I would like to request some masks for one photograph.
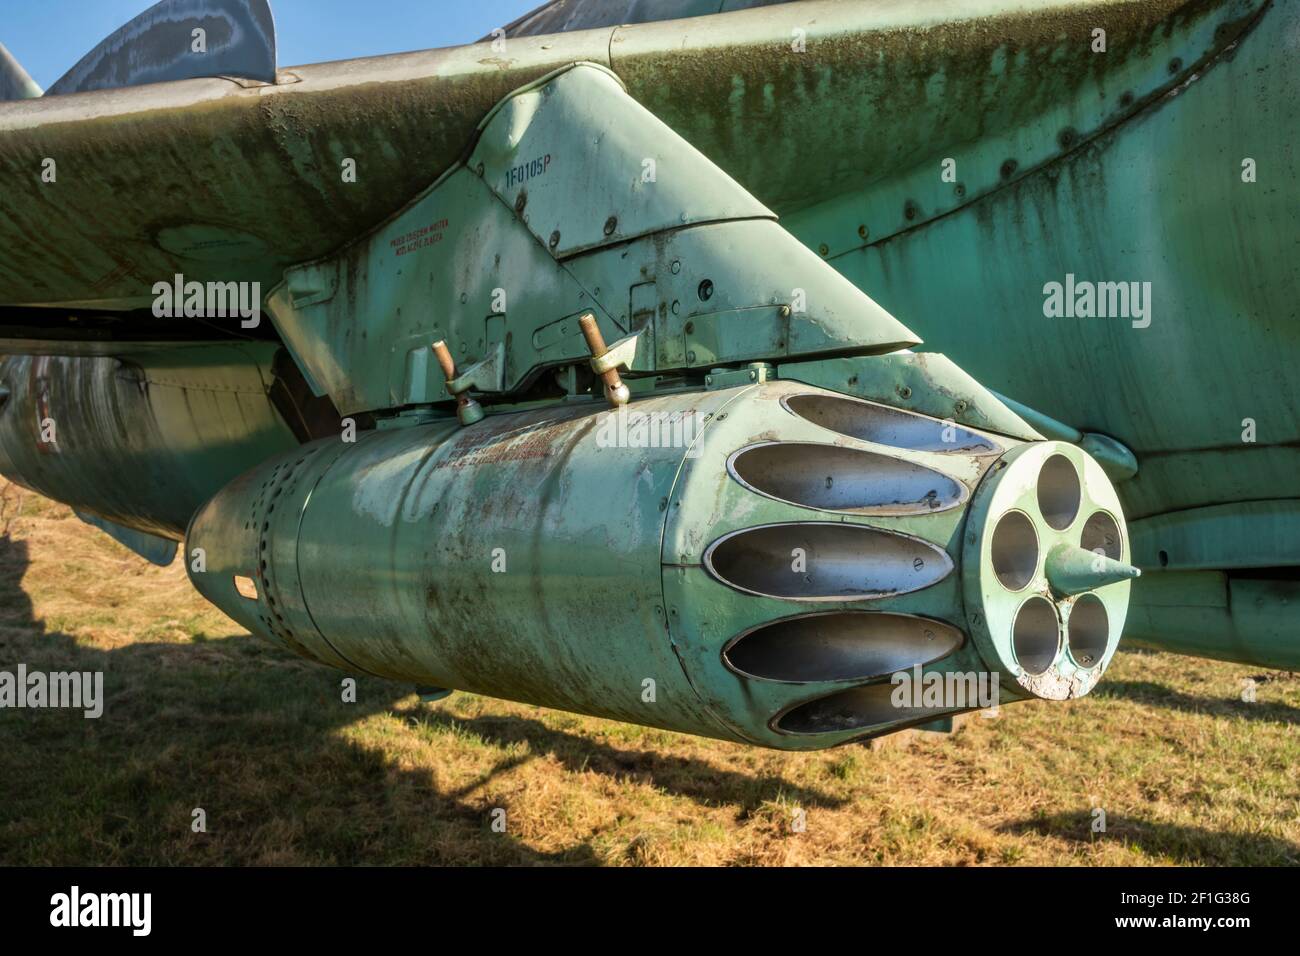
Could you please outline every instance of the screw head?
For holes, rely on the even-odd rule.
[[[714,285],[710,279],[705,279],[699,284],[698,291],[698,295],[701,301],[707,301],[712,298],[714,290]]]
[[[606,220],[604,227],[604,236],[611,236],[617,230],[618,221],[616,217],[612,216]]]

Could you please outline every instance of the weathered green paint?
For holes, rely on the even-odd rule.
[[[168,567],[174,559],[178,549],[176,541],[132,529],[101,518],[96,515],[80,511],[75,514],[82,521],[102,531],[141,557],[160,567]]]
[[[428,347],[444,339],[462,370],[502,349],[496,380],[482,391],[512,393],[535,381],[545,368],[580,362],[589,354],[575,319],[585,311],[595,311],[608,343],[638,331],[646,336],[630,367],[633,372],[656,372],[819,353],[879,353],[916,343],[910,332],[773,222],[772,214],[625,93],[616,77],[596,65],[577,65],[511,95],[492,113],[468,159],[395,217],[336,257],[293,268],[268,303],[279,329],[313,383],[345,413],[448,400],[449,394]],[[370,317],[361,335],[354,328],[358,314]]]
[[[1,468],[121,525],[172,537],[205,496],[225,484],[190,528],[210,557],[194,584],[242,623],[332,665],[788,749],[820,747],[935,719],[936,710],[877,711],[889,672],[788,681],[742,672],[728,656],[769,626],[870,608],[850,621],[926,642],[914,664],[930,673],[996,670],[1005,700],[1085,694],[1104,670],[1136,594],[1135,634],[1229,659],[1296,664],[1290,571],[1300,564],[1290,511],[1300,496],[1296,307],[1300,284],[1294,213],[1297,76],[1288,59],[1299,16],[1295,5],[1248,0],[1078,0],[1030,8],[1013,0],[969,0],[942,7],[807,0],[673,23],[603,24],[591,31],[282,72],[274,86],[204,80],[40,103],[0,103],[0,304],[58,304],[50,323],[69,322],[78,303],[148,305],[152,283],[172,277],[284,283],[270,302],[278,329],[312,387],[346,413],[377,412],[380,427],[354,445],[331,438],[297,449],[266,400],[269,344],[251,360],[212,359],[242,384],[218,401],[192,357],[171,387],[212,404],[196,412],[129,397],[112,359],[55,359],[57,387],[46,396],[74,426],[60,458],[33,450],[33,358],[8,360],[10,399],[0,417]],[[934,476],[931,489],[899,511],[816,507],[743,478],[736,452],[780,441],[866,451],[873,439],[831,434],[781,401],[818,386],[929,416],[926,429],[965,438],[875,452],[877,489]],[[877,570],[906,555],[892,590],[789,597],[728,581],[716,562],[757,530],[842,558],[837,536],[867,534],[855,554]],[[605,447],[596,426],[615,415],[588,397],[592,368],[575,320],[589,309],[624,362],[636,410],[694,411],[711,417],[691,449]],[[1091,281],[1151,280],[1155,295],[1151,325],[1045,317],[1043,284],[1072,275]],[[999,580],[991,534],[1009,508],[1025,514],[1037,544],[1028,584],[1012,589]],[[1050,555],[1093,551],[1085,521],[1102,512],[1115,523],[1100,539],[1113,562],[1200,569],[1108,583]],[[1042,467],[1063,457],[1084,483],[1081,514],[1058,529],[1036,503]],[[462,430],[427,346],[441,337],[490,414]],[[1045,607],[1056,649],[1042,669],[1021,666],[1012,628],[1027,607]],[[824,448],[799,447],[790,458],[811,470],[830,460]],[[61,156],[58,184],[39,183],[40,159]],[[1242,153],[1259,163],[1259,182],[1241,182]],[[913,328],[945,354],[915,354]],[[256,601],[238,594],[236,574],[258,582]],[[748,567],[772,570],[754,537]],[[659,709],[642,700],[645,679],[656,680]],[[657,161],[657,189],[642,179],[647,157]],[[1255,442],[1242,443],[1243,418],[1259,422]],[[1091,50],[1095,27],[1107,29],[1106,53]],[[491,570],[496,547],[516,573]]]
[[[1121,443],[1109,436],[1088,432],[1083,432],[1012,399],[993,392],[994,397],[1045,437],[1079,445],[1096,458],[1114,482],[1126,481],[1137,474],[1139,466],[1135,454]]]
[[[153,303],[152,284],[178,273],[197,281],[260,281],[267,292],[283,278],[284,269],[339,249],[403,206],[458,160],[486,112],[509,91],[576,60],[607,63],[608,35],[517,40],[507,61],[483,45],[282,70],[274,87],[215,78],[0,104],[0,199],[5,213],[0,220],[0,304],[82,302],[143,308]],[[57,158],[60,172],[58,184],[41,183],[42,159]],[[343,161],[357,159],[356,182],[344,182]]]
[[[1074,595],[1113,583],[1140,577],[1139,569],[1101,553],[1097,553],[1072,544],[1062,543],[1055,546],[1048,552],[1045,573],[1052,590],[1065,595]]]
[[[1223,571],[1146,572],[1134,590],[1125,632],[1126,642],[1187,654],[1266,667],[1300,671],[1300,655],[1297,651],[1296,621],[1300,603],[1300,581],[1278,577],[1245,576]]]
[[[1298,167],[1293,141],[1300,91],[1289,45],[1300,18],[1295,4],[1223,6],[1199,26],[1191,15],[1152,48],[1152,62],[1178,63],[1195,78],[1144,104],[1144,86],[1128,80],[1106,85],[1106,103],[1131,93],[1135,115],[1105,127],[984,198],[832,260],[834,265],[982,382],[1078,430],[1119,442],[1133,460],[1120,494],[1133,524],[1135,563],[1151,572],[1166,567],[1254,568],[1255,580],[1232,585],[1253,590],[1249,616],[1238,605],[1230,616],[1148,615],[1140,633],[1149,642],[1219,657],[1300,668],[1300,637],[1278,622],[1295,619],[1294,600],[1286,604],[1291,570],[1300,565],[1300,537],[1288,530],[1300,492],[1299,259],[1295,256]],[[1045,282],[1064,282],[1068,273],[1089,281],[1151,281],[1152,310],[1150,327],[1134,328],[1129,320],[1047,318],[1043,312]],[[1034,162],[988,138],[963,146],[955,136],[931,156],[957,156],[958,170],[989,169],[1005,156],[1023,171]],[[839,229],[833,216],[799,213],[784,221],[810,244]],[[1134,582],[1135,602],[1159,583],[1156,573]],[[1255,183],[1242,182],[1247,157],[1263,172]],[[1060,129],[1085,129],[1064,112],[1054,121]],[[1040,432],[1079,440],[1026,416]]]
[[[712,18],[634,26],[614,32],[609,63],[631,94],[784,218],[793,232],[814,250],[824,245],[832,256],[911,229],[998,190],[1126,120],[1194,75],[1204,58],[1231,45],[1266,0],[1082,0],[1029,4],[1008,0],[965,0],[956,4],[811,2],[756,8]],[[945,182],[939,176],[941,160],[956,159],[957,182]],[[1108,31],[1105,54],[1091,51],[1096,27]],[[802,30],[806,53],[792,52],[796,29]],[[978,259],[980,250],[967,248],[961,258]]]
[[[1046,437],[1057,438],[1062,436],[1040,434],[1018,410],[970,377],[948,358],[939,354],[902,351],[886,355],[784,363],[779,366],[780,376],[942,419],[948,419],[1023,440],[1040,440]]]
[[[670,391],[613,411],[594,399],[490,417],[466,429],[448,421],[372,432],[353,445],[329,439],[269,461],[228,485],[195,516],[186,543],[207,553],[207,570],[190,576],[197,589],[242,624],[317,660],[422,685],[457,688],[672,729],[789,749],[817,749],[935,719],[933,709],[896,709],[837,728],[795,733],[776,724],[793,709],[869,686],[889,692],[891,671],[914,663],[932,673],[1005,672],[1002,701],[1085,694],[1114,649],[1085,671],[1070,663],[1063,643],[1054,668],[1068,669],[1069,679],[1023,678],[1008,642],[990,643],[987,655],[961,636],[968,627],[969,593],[987,593],[988,561],[963,558],[969,501],[1008,449],[1074,455],[1092,497],[1114,496],[1102,471],[1069,446],[1037,442],[1026,445],[844,397],[796,382],[771,382],[717,390]],[[852,612],[861,645],[870,646],[883,622],[905,619],[957,640],[916,648],[914,659],[836,680],[754,678],[728,665],[725,650],[766,623],[835,612]],[[916,482],[917,497],[877,503],[868,512],[836,510],[813,500],[785,500],[737,463],[748,450],[774,444],[793,454],[772,478],[799,481],[809,454],[822,448],[857,456],[881,480],[910,464],[953,480],[951,495],[935,501],[933,481]],[[792,546],[805,548],[809,578],[843,576],[844,561],[858,562],[863,577],[847,576],[863,593],[826,597],[793,572],[776,581],[786,594],[760,593],[713,554],[736,536],[774,525]],[[793,401],[808,397],[849,405],[846,422],[875,428],[872,441],[832,429]],[[882,550],[828,551],[820,529],[867,535]],[[1125,593],[1123,584],[1098,592],[1115,610],[1117,641]],[[1036,464],[1002,485],[1033,493]],[[236,575],[257,581],[256,600],[238,593]],[[839,467],[833,480],[853,482],[857,467]],[[783,543],[767,557],[787,562]],[[819,495],[821,477],[803,491]]]
[[[236,474],[298,443],[267,400],[274,345],[240,344],[107,357],[9,356],[0,361],[0,381],[10,394],[0,407],[0,473],[90,515],[151,535],[178,541],[195,510]],[[42,424],[48,421],[53,442],[42,441]]]
[[[833,264],[984,384],[1077,429],[1102,433],[1120,441],[1136,455],[1139,471],[1121,487],[1129,518],[1257,499],[1300,497],[1300,322],[1300,259],[1283,251],[1296,248],[1295,193],[1299,170],[1292,142],[1300,100],[1300,82],[1285,43],[1300,20],[1295,4],[1274,5],[1228,54],[1201,66],[1196,81],[1022,180],[941,219],[835,260]],[[1150,327],[1134,328],[1129,319],[1046,318],[1044,283],[1065,281],[1067,273],[1089,281],[1150,280],[1153,308]],[[1242,161],[1251,156],[1267,174],[1259,183],[1242,183]],[[1243,442],[1244,418],[1260,423],[1256,442]],[[1190,62],[1190,52],[1171,45],[1166,52]],[[1287,563],[1300,565],[1300,543]]]
[[[1019,174],[1056,158],[1099,129],[1109,128],[1185,80],[1203,57],[1230,44],[1263,3],[1240,0],[1080,0],[1033,10],[1011,0],[970,0],[941,16],[921,4],[861,4],[808,0],[671,23],[646,23],[511,40],[503,54],[486,44],[282,70],[275,85],[198,80],[46,101],[0,104],[0,181],[7,183],[0,243],[14,258],[0,262],[0,302],[86,302],[147,305],[152,281],[180,272],[197,279],[278,281],[285,267],[334,252],[401,207],[457,162],[483,116],[508,93],[574,61],[595,62],[613,68],[639,102],[781,216],[804,243],[833,255],[863,244],[860,227],[873,239],[905,230],[1004,185],[1002,163],[1013,157]],[[947,155],[980,170],[938,196],[934,165]],[[41,159],[58,156],[70,174],[56,192],[40,183]],[[1090,53],[1091,29],[1108,26],[1108,53]],[[344,183],[340,165],[349,157],[359,160],[357,182]],[[795,28],[804,31],[808,53],[790,50]],[[1058,140],[1067,127],[1078,135],[1066,148]],[[1171,50],[1181,69],[1169,72]]]
[[[991,479],[982,484],[972,503],[971,527],[965,534],[963,560],[968,567],[978,565],[980,573],[965,577],[965,596],[968,608],[980,612],[972,622],[972,638],[986,658],[1017,661],[1013,637],[1015,623],[1031,599],[1048,603],[1056,619],[1060,646],[1050,667],[1037,674],[1024,666],[1003,667],[1008,682],[1038,696],[1060,699],[1086,694],[1102,675],[1123,633],[1132,582],[1126,578],[1114,583],[1094,582],[1091,590],[1062,589],[1054,582],[1049,556],[1058,547],[1101,549],[1117,562],[1128,564],[1130,545],[1116,491],[1098,462],[1078,447],[1056,442],[1026,443],[1010,450]],[[1001,579],[995,559],[995,532],[1012,512],[1029,520],[1035,541],[1035,561],[1023,570],[1023,583]],[[1084,599],[1100,602],[1105,611],[1104,649],[1091,661],[1081,661],[1073,632],[1075,616]],[[1043,506],[1044,475],[1051,465],[1062,463],[1079,487],[1068,520],[1054,520]],[[1089,524],[1098,516],[1114,521],[1110,531],[1093,531]]]
[[[1178,570],[1227,570],[1277,568],[1296,563],[1297,538],[1300,534],[1300,502],[1292,498],[1241,502],[1190,509],[1143,519],[1132,523],[1132,536],[1135,561],[1144,568]]]

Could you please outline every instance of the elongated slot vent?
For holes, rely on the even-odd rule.
[[[940,581],[951,572],[953,564],[946,552],[920,539],[858,525],[821,522],[801,522],[761,526],[735,532],[714,542],[704,554],[704,565],[719,581],[739,590],[758,595],[811,601],[854,600],[916,591]]]
[[[935,452],[961,452],[978,455],[995,454],[1001,451],[993,442],[960,426],[871,402],[825,394],[807,394],[787,397],[784,402],[787,409],[803,418],[829,430],[861,440],[911,450]]]
[[[961,503],[964,487],[955,480],[932,469],[904,460],[844,446],[796,442],[776,442],[753,446],[736,453],[728,464],[734,478],[758,493],[787,503],[824,510],[863,514],[901,515],[941,511]]]
[[[867,611],[817,613],[781,620],[756,628],[734,641],[724,654],[725,664],[743,675],[767,680],[795,682],[863,680],[938,660],[960,647],[965,637],[960,630],[945,623],[909,615]]]
[[[924,718],[937,718],[954,712],[954,708],[914,706],[913,696],[905,688],[889,683],[880,683],[841,691],[797,706],[780,717],[776,724],[778,730],[794,734],[817,734],[858,730],[900,721],[914,721]],[[902,706],[895,704],[901,698]]]

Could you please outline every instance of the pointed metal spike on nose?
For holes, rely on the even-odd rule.
[[[1061,544],[1049,551],[1045,569],[1049,583],[1056,592],[1066,595],[1076,595],[1109,584],[1138,577],[1141,573],[1139,569],[1128,564],[1071,544]]]

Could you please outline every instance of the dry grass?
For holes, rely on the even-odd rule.
[[[973,719],[956,735],[921,734],[906,745],[792,756],[466,695],[425,706],[404,686],[362,678],[356,705],[341,703],[338,674],[261,645],[196,596],[179,567],[155,569],[45,499],[8,488],[0,546],[0,669],[104,670],[107,712],[98,722],[67,711],[0,710],[0,864],[520,864],[558,862],[604,864],[1275,864],[1300,862],[1300,679],[1278,674],[1260,686],[1256,704],[1239,701],[1241,683],[1254,669],[1162,654],[1122,653],[1099,691],[1081,702],[1008,707],[998,720]],[[1094,800],[1107,813],[1107,832],[1092,833]],[[207,811],[208,833],[190,831],[195,807]],[[505,833],[491,827],[495,808],[505,809]]]

